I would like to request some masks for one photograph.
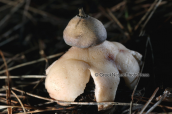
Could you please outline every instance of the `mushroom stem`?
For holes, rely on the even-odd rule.
[[[79,8],[79,16],[84,18],[88,17],[87,16],[84,11],[83,8]]]

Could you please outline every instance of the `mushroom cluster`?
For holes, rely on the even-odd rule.
[[[142,55],[137,52],[128,49],[120,43],[114,42],[110,42],[106,40],[107,36],[107,32],[102,23],[98,20],[85,14],[82,8],[79,11],[79,15],[77,15],[72,19],[70,21],[64,31],[63,36],[65,41],[68,45],[72,46],[63,56],[52,64],[46,71],[47,76],[45,82],[45,86],[50,96],[51,97],[57,100],[64,101],[74,101],[79,95],[83,93],[87,83],[88,83],[91,75],[94,81],[95,85],[95,96],[97,102],[112,102],[114,101],[118,85],[120,81],[119,75],[113,76],[104,76],[101,74],[110,74],[133,73],[139,73],[140,68],[138,63],[141,59]],[[133,89],[137,81],[137,77],[130,76],[126,76],[124,79],[127,86],[131,89]],[[98,105],[98,111],[107,109],[111,107],[111,105]],[[65,105],[64,103],[60,105]]]

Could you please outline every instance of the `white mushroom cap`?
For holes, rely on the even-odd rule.
[[[89,80],[90,76],[90,73],[93,78],[95,83],[95,91],[96,101],[99,102],[113,102],[115,98],[117,88],[120,80],[118,76],[113,76],[101,77],[100,73],[107,74],[116,73],[118,75],[119,71],[123,73],[127,72],[132,73],[138,73],[140,69],[136,59],[132,56],[133,51],[131,51],[124,47],[122,44],[113,42],[113,43],[106,41],[101,44],[96,46],[84,49],[81,48],[73,47],[58,60],[53,63],[46,71],[47,76],[45,84],[47,90],[52,98],[59,100],[66,101],[74,101],[78,96],[84,92],[85,87]],[[129,84],[136,78],[134,77],[125,77],[125,81],[128,87],[132,89],[135,84],[135,80],[133,84]],[[98,105],[98,110],[104,110],[112,106],[110,105]],[[100,74],[97,76],[94,74],[96,73]]]
[[[83,9],[78,10],[80,11],[79,15],[76,16],[72,19],[69,22],[63,33],[63,36],[66,43],[67,44],[71,46],[73,46],[81,48],[86,48],[97,45],[101,43],[106,40],[107,36],[107,34],[106,30],[103,25],[100,21],[90,16],[85,15],[85,12],[84,14]]]
[[[119,50],[119,52],[116,57],[115,63],[117,64],[118,70],[121,72],[119,73],[124,73],[123,76],[125,73],[126,77],[123,77],[126,84],[130,89],[134,89],[134,88],[136,84],[138,79],[138,75],[136,74],[139,74],[140,70],[140,68],[139,64],[141,61],[142,55],[137,52],[127,49],[126,47],[119,43],[115,42],[112,43],[117,46]]]
[[[50,96],[51,97],[58,100],[65,101],[73,101],[77,98],[76,97],[83,93],[87,83],[89,82],[90,74],[89,69],[88,71],[89,65],[84,62],[76,60],[67,60],[62,57],[62,58],[54,62],[46,71],[47,77],[45,82],[45,86]]]

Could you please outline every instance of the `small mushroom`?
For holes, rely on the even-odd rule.
[[[77,15],[73,18],[70,21],[65,29],[63,33],[63,37],[67,45],[74,46],[80,48],[86,48],[97,45],[101,43],[106,40],[107,36],[106,30],[101,22],[98,20],[85,14],[82,8],[80,9],[79,10],[79,15]]]
[[[97,102],[112,102],[114,101],[118,85],[120,81],[119,75],[113,76],[107,74],[132,73],[139,73],[140,68],[138,62],[142,59],[142,55],[137,52],[129,50],[121,44],[116,42],[110,42],[106,40],[106,31],[104,27],[101,22],[94,18],[89,16],[85,16],[80,9],[80,14],[72,19],[67,26],[64,31],[64,38],[67,44],[73,46],[59,59],[52,64],[46,71],[47,77],[46,76],[45,86],[50,96],[51,97],[57,100],[66,101],[74,101],[79,95],[83,93],[87,83],[88,83],[91,75],[94,81],[95,85],[95,96]],[[132,90],[137,81],[136,77],[124,77],[127,86]],[[98,110],[105,110],[113,106],[111,105],[98,105]],[[65,105],[64,103],[60,105]]]

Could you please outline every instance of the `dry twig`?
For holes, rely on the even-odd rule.
[[[150,12],[154,7],[156,4],[156,2],[159,0],[155,0],[153,4],[151,6],[146,13],[141,19],[135,27],[135,30],[137,30],[137,29],[142,22],[144,19],[145,21],[145,19]]]
[[[26,92],[23,91],[15,88],[13,87],[11,88],[14,90],[20,92],[33,97],[41,99],[46,100],[53,102],[61,103],[65,104],[69,104],[82,105],[130,105],[130,103],[126,103],[112,102],[77,102],[63,101],[55,100],[48,98],[47,98],[40,96],[36,95]],[[141,104],[137,104],[135,103],[132,105],[139,105]]]
[[[5,65],[5,69],[7,69],[5,71],[8,78],[6,80],[6,84],[8,89],[6,91],[7,95],[6,93],[7,104],[10,105],[11,105],[11,96],[10,98],[11,90],[11,81],[9,76],[8,67],[6,63],[5,57],[4,56],[1,50],[0,51],[0,55],[1,55]],[[12,109],[10,108],[8,108],[8,114],[12,114]]]
[[[16,94],[11,90],[12,94],[16,97],[20,104],[23,109],[24,113],[25,114],[26,114],[26,111],[23,104]]]
[[[43,75],[23,75],[21,76],[10,76],[11,79],[20,78],[45,78],[47,76]],[[0,76],[0,79],[6,79],[8,77],[6,76]]]
[[[117,24],[121,29],[125,29],[124,28],[117,18],[116,18],[114,14],[112,14],[111,10],[107,9],[107,10],[109,14],[112,18]]]
[[[148,101],[144,106],[140,112],[140,114],[142,114],[147,107],[155,96],[158,90],[159,90],[159,86],[154,92]]]
[[[33,64],[39,62],[46,60],[44,59],[46,58],[42,58],[40,59],[29,62],[28,62],[21,64],[17,65],[8,69],[8,71],[15,70],[13,69],[19,68],[24,66]],[[55,54],[47,57],[47,59],[55,58],[56,57],[60,56],[64,53],[63,52],[61,53]],[[6,70],[2,70],[1,72],[0,70],[0,74],[1,74],[5,72],[6,72]]]

